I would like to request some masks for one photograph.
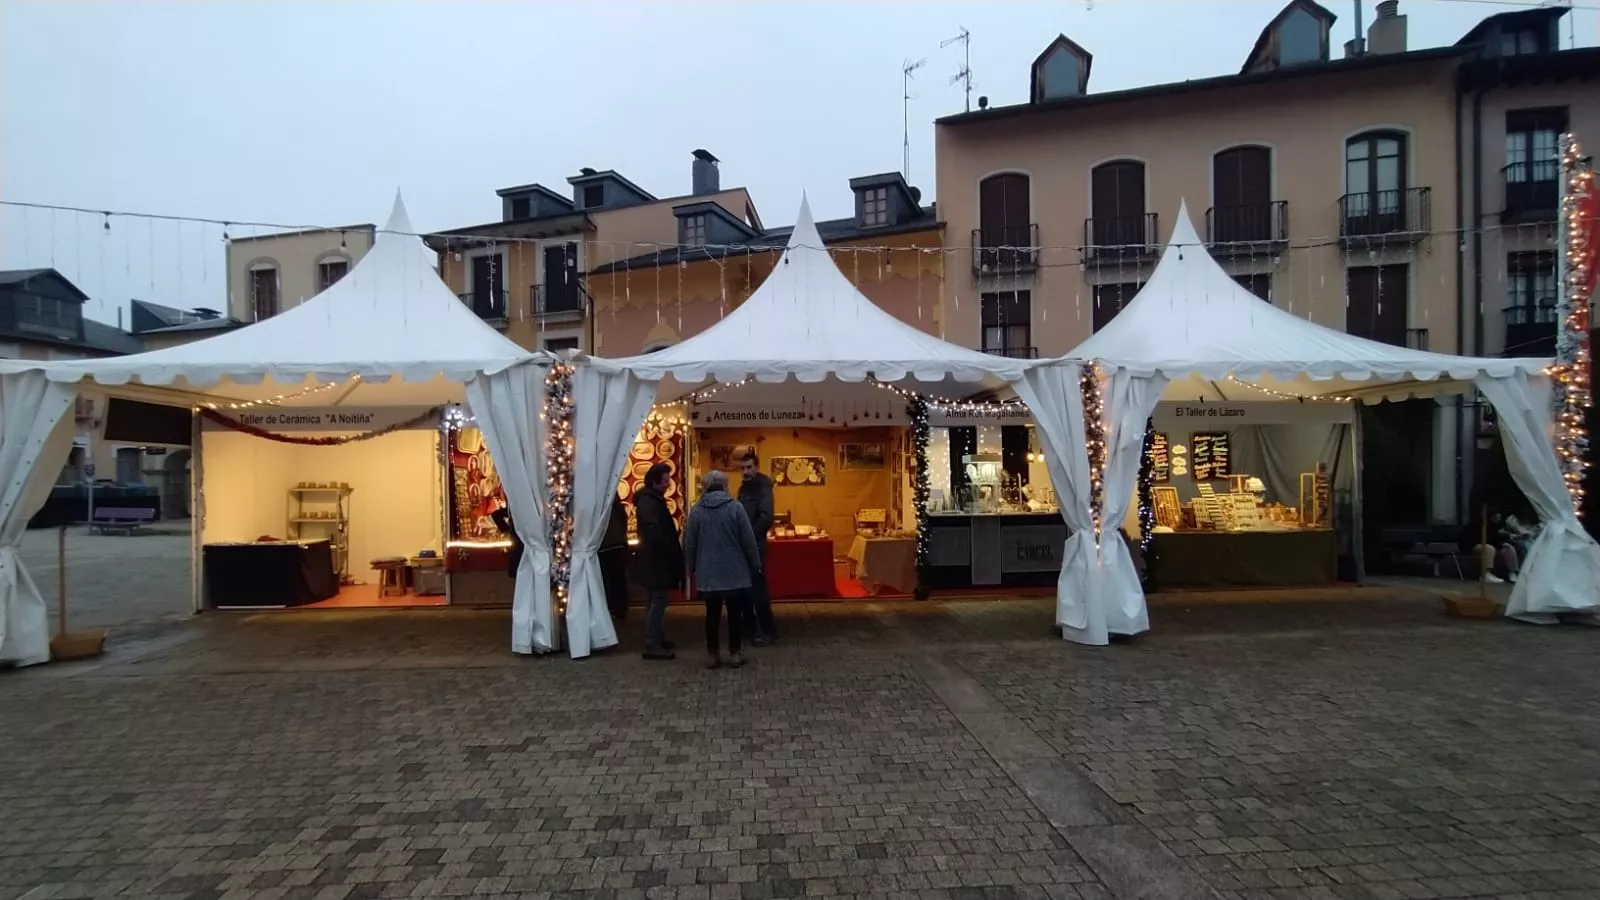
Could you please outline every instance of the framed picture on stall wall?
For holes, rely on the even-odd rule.
[[[883,470],[886,466],[886,445],[880,442],[868,442],[864,443],[843,443],[839,445],[839,467],[840,471],[853,470]]]
[[[771,477],[777,486],[823,486],[826,482],[826,461],[820,456],[781,456],[771,458]]]
[[[737,470],[746,456],[755,450],[753,445],[712,444],[709,448],[710,470],[731,471]]]

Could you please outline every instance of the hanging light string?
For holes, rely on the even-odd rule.
[[[550,573],[556,616],[565,615],[569,598],[573,524],[572,502],[575,461],[575,440],[573,431],[574,409],[572,385],[575,368],[572,363],[554,363],[546,373],[544,408],[540,415],[547,425],[546,453],[547,515],[551,553]]]
[[[1094,362],[1082,367],[1080,374],[1080,385],[1090,480],[1089,510],[1092,522],[1096,548],[1100,545],[1104,504],[1104,471],[1107,459],[1106,430],[1103,388],[1099,367]]]
[[[603,258],[618,260],[616,272],[638,267],[710,260],[733,254],[779,254],[788,246],[770,243],[686,244],[636,241],[587,241],[591,245],[608,247],[610,252]],[[334,226],[262,222],[102,209],[67,205],[0,200],[0,206],[75,213],[100,217],[106,227],[112,218],[217,225],[225,229],[243,227],[289,231],[340,233],[349,231],[349,225]],[[884,253],[913,251],[934,254],[983,252],[1008,254],[1013,259],[1094,250],[1086,245],[982,247],[945,245],[934,248],[854,245],[846,248],[796,244],[803,249],[872,254],[881,260]],[[548,239],[489,233],[407,231],[374,227],[374,233],[398,235],[441,242],[449,246],[479,243],[541,245]],[[1211,248],[1217,246],[1262,245],[1261,255],[1278,256],[1286,252],[1342,246],[1340,236],[1329,236],[1282,244],[1275,242],[1190,242],[1160,246]],[[1477,234],[1489,234],[1509,230],[1521,233],[1533,226],[1515,223],[1496,223],[1470,227],[1436,229],[1420,233],[1407,233],[1405,242],[1408,247],[1416,237],[1462,238]],[[1039,269],[1066,269],[1089,268],[1100,264],[1091,259],[1068,262],[1041,262],[1034,266]],[[647,252],[628,258],[628,253],[641,249]],[[1590,222],[1598,218],[1592,213],[1581,221]],[[776,237],[786,237],[788,232],[780,232]]]
[[[1224,380],[1233,385],[1237,385],[1277,399],[1307,402],[1350,403],[1360,399],[1352,394],[1303,394],[1276,389],[1242,380],[1229,373]]]
[[[257,400],[224,402],[208,402],[200,405],[212,410],[241,410],[267,406],[275,406],[331,391],[347,385],[352,385],[360,379],[359,374],[352,374],[348,382],[325,382],[297,391]]]
[[[1584,485],[1589,442],[1585,420],[1591,404],[1589,328],[1590,324],[1590,298],[1596,286],[1594,266],[1600,263],[1600,233],[1593,212],[1600,205],[1592,167],[1584,163],[1577,137],[1568,132],[1561,137],[1561,162],[1564,175],[1558,245],[1561,249],[1564,275],[1558,307],[1560,311],[1555,361],[1548,371],[1555,383],[1555,445],[1565,485],[1580,519],[1583,511]]]

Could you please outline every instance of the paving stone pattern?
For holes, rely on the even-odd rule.
[[[466,896],[536,898],[1185,898],[1600,897],[1600,717],[1593,709],[1595,631],[1447,621],[1415,594],[1366,591],[1282,596],[1279,603],[1218,603],[1201,595],[1162,600],[1152,613],[1158,631],[1136,643],[1093,650],[1064,645],[1050,633],[1048,601],[782,605],[783,642],[738,671],[705,672],[692,651],[670,665],[638,660],[635,615],[621,649],[580,662],[509,655],[506,614],[457,611],[214,615],[124,641],[102,660],[0,674],[0,897],[363,898]],[[693,609],[675,609],[669,627],[686,651],[700,631]]]

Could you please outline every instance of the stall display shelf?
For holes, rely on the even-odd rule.
[[[303,483],[287,490],[289,509],[287,520],[287,537],[294,541],[326,538],[332,553],[334,570],[341,580],[348,576],[349,534],[349,498],[354,490],[346,483],[313,484]],[[328,529],[316,534],[303,534],[302,528],[324,526]],[[323,499],[316,495],[329,495]],[[315,508],[307,509],[309,503]]]

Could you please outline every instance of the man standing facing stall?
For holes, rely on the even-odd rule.
[[[777,636],[766,572],[766,562],[769,534],[774,521],[774,504],[773,483],[770,477],[761,473],[756,451],[751,448],[741,462],[742,481],[737,496],[752,526],[762,570],[754,575],[749,596],[753,614],[747,620],[753,633],[751,643],[755,646],[767,646],[776,641]]]

